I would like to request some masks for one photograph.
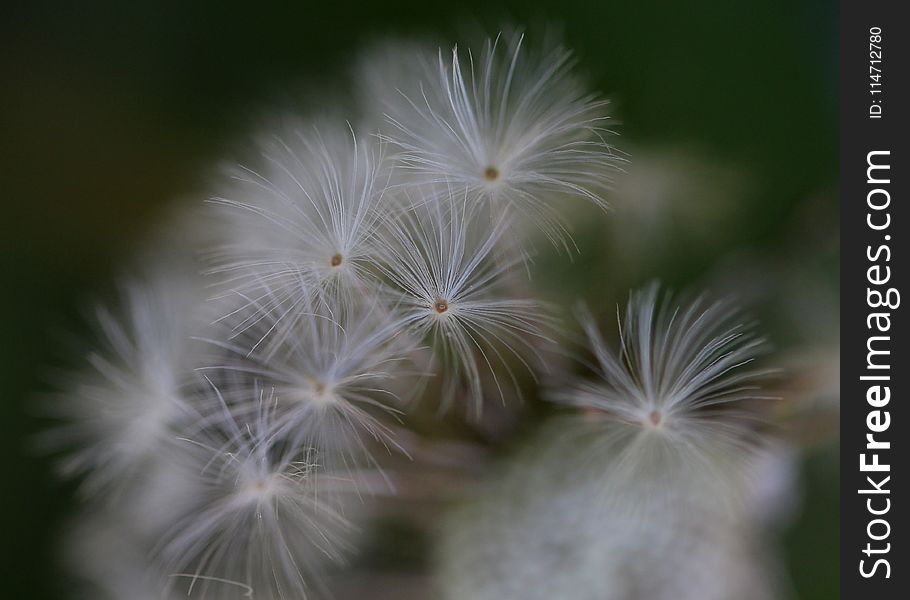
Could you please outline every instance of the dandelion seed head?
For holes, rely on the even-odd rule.
[[[492,379],[490,394],[504,398],[507,389],[518,390],[517,376],[509,362],[514,361],[534,376],[530,363],[540,364],[540,350],[549,340],[545,332],[549,322],[544,306],[530,299],[508,297],[507,283],[522,258],[499,253],[497,245],[509,225],[500,219],[489,227],[477,225],[484,218],[450,196],[446,202],[422,202],[414,209],[402,214],[389,228],[390,243],[385,247],[379,267],[386,277],[391,308],[400,320],[400,326],[429,344],[436,363],[447,371],[442,395],[446,406],[458,393],[466,398],[472,414],[480,414],[484,394],[483,376],[488,373]]]
[[[684,444],[693,435],[711,434],[741,444],[750,420],[748,402],[773,399],[761,386],[774,371],[754,367],[755,362],[767,349],[764,339],[756,335],[752,324],[728,302],[709,302],[703,297],[681,305],[673,305],[670,294],[661,295],[659,287],[655,284],[632,294],[620,326],[618,352],[609,348],[589,315],[582,314],[583,326],[596,361],[594,367],[597,377],[593,380],[577,380],[553,395],[556,401],[575,406],[613,421],[639,425],[645,429],[676,437]]]
[[[226,404],[221,405],[225,415],[216,426],[194,431],[192,436],[181,440],[184,449],[174,453],[174,459],[182,462],[188,473],[194,473],[200,490],[193,503],[179,512],[161,538],[153,554],[171,578],[169,587],[202,598],[241,598],[251,590],[255,597],[306,597],[322,588],[319,578],[320,564],[341,560],[345,534],[351,526],[338,510],[337,502],[319,490],[331,487],[333,475],[313,462],[308,449],[290,444],[276,434],[274,398],[262,391],[256,410],[236,416]]]
[[[172,426],[189,413],[185,396],[198,358],[191,337],[201,326],[202,291],[180,275],[163,272],[150,272],[147,277],[135,279],[123,284],[120,297],[125,306],[122,310],[97,309],[96,320],[102,343],[88,354],[89,369],[74,374],[66,381],[68,390],[57,395],[47,407],[50,414],[62,422],[47,432],[42,440],[51,450],[66,450],[60,465],[66,476],[85,476],[82,488],[86,494],[99,494],[132,481],[151,459]]]
[[[259,143],[260,159],[231,169],[223,193],[211,199],[213,216],[221,221],[223,242],[209,254],[209,274],[222,295],[235,298],[240,307],[224,318],[238,332],[267,313],[293,319],[303,302],[318,296],[329,301],[337,295],[357,296],[372,285],[371,271],[379,227],[390,207],[381,173],[382,149],[372,138],[355,133],[349,126],[292,122],[278,135],[267,136]]]
[[[568,230],[556,204],[566,197],[583,198],[602,208],[608,206],[604,196],[624,158],[605,141],[609,136],[606,102],[587,92],[572,73],[573,60],[569,52],[559,47],[543,49],[529,48],[521,33],[509,33],[487,40],[480,50],[455,47],[450,53],[440,51],[437,59],[407,59],[422,80],[418,90],[406,85],[395,101],[387,100],[388,131],[381,136],[389,140],[401,165],[398,185],[408,188],[444,184],[467,190],[474,202],[487,204],[498,213],[514,212],[534,223],[556,243],[564,244]]]
[[[389,422],[394,422],[403,402],[393,382],[408,377],[412,342],[400,334],[396,319],[378,300],[366,298],[358,302],[348,302],[332,306],[317,301],[304,303],[302,312],[292,321],[266,315],[244,333],[249,338],[225,342],[211,341],[227,354],[221,365],[202,370],[219,381],[229,381],[224,393],[230,401],[245,404],[244,399],[254,398],[254,390],[264,387],[274,391],[277,415],[275,433],[295,445],[314,448],[326,466],[343,470],[360,465],[374,465],[373,446],[396,449]],[[256,346],[252,353],[246,349],[252,345]]]

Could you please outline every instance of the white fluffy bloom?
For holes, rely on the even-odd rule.
[[[332,469],[349,469],[364,463],[373,464],[371,445],[395,447],[391,429],[385,420],[398,414],[402,403],[397,392],[397,379],[407,375],[406,363],[413,346],[398,324],[376,303],[367,308],[359,302],[329,306],[320,302],[306,302],[294,320],[278,324],[268,315],[245,333],[251,338],[262,339],[262,329],[271,332],[270,340],[248,353],[249,342],[242,340],[218,345],[229,352],[223,363],[206,368],[206,372],[217,371],[228,378],[225,394],[232,401],[238,396],[248,399],[256,388],[264,387],[275,391],[276,412],[273,433],[298,447],[313,448],[318,460]]]
[[[351,129],[294,125],[283,134],[266,137],[259,145],[261,160],[257,166],[239,166],[232,170],[233,188],[212,199],[224,221],[223,242],[212,254],[212,270],[225,294],[238,299],[238,310],[229,319],[235,329],[242,330],[266,313],[281,319],[298,311],[302,303],[316,295],[343,295],[363,292],[374,257],[374,235],[388,205],[379,173],[381,152],[378,144],[357,135]]]
[[[503,218],[489,227],[477,227],[477,216],[452,200],[421,205],[401,217],[397,224],[389,229],[389,242],[380,267],[389,281],[395,311],[400,314],[401,323],[422,339],[428,339],[436,361],[436,369],[444,387],[443,404],[451,401],[458,388],[465,388],[474,413],[480,414],[484,395],[482,372],[489,372],[496,395],[505,399],[503,385],[511,385],[518,389],[518,382],[510,363],[517,361],[533,374],[527,358],[540,359],[539,344],[550,341],[543,332],[549,320],[541,303],[531,299],[509,297],[506,283],[510,272],[520,259],[501,256],[496,250],[498,242],[507,231],[508,223]]]
[[[61,464],[66,475],[85,475],[84,489],[91,494],[129,482],[145,465],[177,420],[186,414],[186,401],[182,398],[196,359],[189,338],[200,325],[198,321],[201,293],[182,278],[159,274],[149,277],[148,281],[135,281],[125,284],[121,296],[125,306],[121,311],[112,311],[102,307],[97,308],[97,323],[105,346],[86,355],[92,370],[78,374],[69,382],[67,391],[59,395],[48,410],[65,422],[47,433],[46,439],[51,446],[69,450]]]
[[[596,361],[597,380],[578,381],[554,395],[557,401],[600,413],[613,421],[635,425],[684,443],[704,434],[723,439],[735,444],[741,440],[741,431],[752,415],[742,408],[746,401],[772,399],[761,391],[761,381],[774,371],[753,369],[753,363],[766,349],[766,342],[754,333],[751,323],[744,321],[736,308],[723,301],[710,303],[699,297],[685,306],[671,307],[671,296],[660,297],[659,286],[653,284],[643,290],[633,293],[620,328],[620,349],[615,353],[605,343],[592,318],[582,315],[583,326]]]
[[[565,226],[559,206],[564,197],[580,197],[606,208],[603,193],[608,187],[621,159],[604,138],[607,134],[606,102],[587,92],[570,72],[572,65],[571,53],[561,48],[536,52],[525,49],[523,35],[510,35],[487,41],[480,55],[453,49],[450,61],[441,52],[435,66],[429,63],[418,94],[403,92],[396,105],[388,108],[389,131],[384,134],[394,145],[404,173],[411,176],[403,184],[447,184],[456,189],[466,189],[474,202],[488,205],[497,214],[516,211],[536,223],[555,242],[565,242]]]
[[[673,306],[670,294],[662,295],[655,284],[632,294],[621,325],[619,350],[615,353],[605,343],[591,317],[583,316],[583,325],[595,358],[596,379],[570,381],[551,396],[559,402],[583,409],[587,424],[580,433],[591,438],[591,466],[604,471],[596,476],[629,498],[640,498],[628,505],[639,511],[649,502],[658,510],[664,504],[678,504],[680,495],[696,506],[710,501],[713,512],[735,513],[742,509],[744,464],[752,460],[760,438],[757,430],[770,395],[762,391],[762,384],[774,371],[755,368],[753,363],[766,349],[766,343],[732,305],[723,301],[708,303],[702,296],[685,305]]]
[[[603,485],[605,498],[601,509],[612,517],[648,520],[665,511],[679,511],[685,518],[706,516],[715,522],[737,522],[749,506],[748,497],[753,491],[746,479],[761,442],[759,427],[766,401],[774,398],[762,391],[762,384],[774,371],[754,367],[754,362],[766,351],[766,342],[755,334],[752,327],[731,304],[722,301],[710,303],[702,297],[676,307],[670,294],[661,295],[658,285],[654,284],[632,294],[620,328],[619,351],[609,349],[590,317],[582,320],[595,360],[596,379],[573,381],[554,395],[554,400],[583,409],[584,423],[566,434],[587,447],[589,474]]]
[[[231,598],[296,599],[305,598],[320,586],[319,574],[327,563],[339,561],[348,524],[333,502],[323,498],[321,487],[331,484],[331,477],[320,472],[307,453],[274,435],[272,399],[264,394],[259,409],[247,419],[223,418],[217,428],[208,428],[195,434],[173,455],[196,480],[194,485],[199,489],[192,506],[177,515],[154,553],[174,588],[191,597],[227,599]]]

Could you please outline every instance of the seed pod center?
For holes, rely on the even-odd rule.
[[[341,265],[343,261],[343,257],[340,253],[336,253],[331,257],[330,261],[330,265],[333,267],[337,267]]]
[[[449,308],[448,302],[444,299],[437,299],[433,307],[437,313],[441,314],[446,312]]]
[[[499,179],[500,173],[496,167],[492,166],[488,166],[483,173],[484,179],[490,182],[495,181]]]

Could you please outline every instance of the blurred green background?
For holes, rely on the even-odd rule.
[[[608,0],[442,2],[389,0],[372,4],[347,2],[275,4],[239,2],[8,3],[0,12],[0,178],[3,200],[0,242],[0,472],[3,476],[0,512],[0,595],[10,598],[66,598],[67,581],[57,557],[57,539],[74,506],[71,488],[55,483],[48,463],[28,447],[40,424],[34,393],[47,388],[48,367],[67,362],[65,339],[85,329],[80,312],[92,295],[106,288],[132,242],[143,235],[168,201],[201,193],[209,167],[242,137],[250,121],[269,105],[318,104],[326,89],[340,84],[361,44],[386,35],[416,35],[453,39],[466,23],[494,29],[501,24],[559,25],[593,86],[612,98],[622,134],[616,145],[646,156],[696,156],[698,162],[742,174],[747,182],[737,187],[736,210],[713,214],[698,235],[708,243],[694,244],[670,224],[667,236],[652,240],[653,253],[626,262],[636,275],[618,277],[616,285],[634,284],[658,276],[678,287],[709,278],[732,256],[763,256],[770,269],[740,270],[744,280],[765,277],[775,265],[801,264],[780,276],[786,283],[765,295],[758,311],[779,312],[783,294],[837,287],[837,4],[823,1],[745,0],[628,2]],[[812,446],[804,473],[803,508],[785,540],[790,575],[802,599],[838,598],[838,504],[836,447],[830,441]],[[771,331],[784,349],[801,344],[815,333],[795,333],[792,321],[771,316]],[[591,274],[582,258],[565,271],[567,289],[589,295]],[[836,330],[811,341],[836,353],[837,334]],[[697,190],[715,191],[710,168]],[[594,274],[610,278],[608,266]]]

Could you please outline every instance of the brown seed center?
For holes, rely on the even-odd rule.
[[[331,257],[330,261],[330,265],[333,267],[338,267],[343,262],[343,258],[341,254],[337,253]]]
[[[436,312],[441,314],[445,312],[450,308],[447,301],[443,299],[439,299],[434,303],[434,308]]]
[[[654,410],[649,415],[649,419],[652,425],[656,427],[660,425],[662,418],[661,412]]]
[[[500,174],[498,168],[491,166],[489,166],[484,170],[483,175],[486,180],[491,182],[495,181],[499,178]]]

